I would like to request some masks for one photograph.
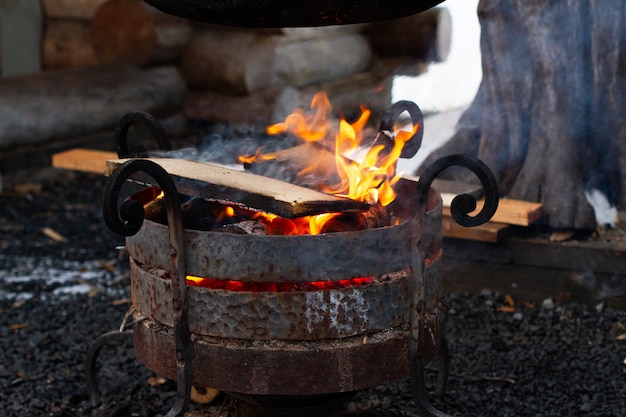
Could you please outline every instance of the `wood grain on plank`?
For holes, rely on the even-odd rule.
[[[371,207],[365,203],[320,192],[281,181],[245,172],[200,162],[179,159],[157,158],[146,158],[165,169],[174,180],[179,192],[197,197],[235,202],[256,209],[288,218],[294,218],[331,212],[366,211]],[[126,159],[107,160],[105,167],[105,175],[111,175],[117,167],[128,160]]]

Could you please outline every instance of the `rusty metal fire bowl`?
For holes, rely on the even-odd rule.
[[[297,236],[254,236],[185,230],[187,274],[220,279],[263,283],[339,280],[356,277],[375,277],[370,284],[334,289],[276,292],[271,291],[251,292],[188,287],[189,330],[193,341],[192,379],[194,384],[240,393],[267,395],[309,395],[353,391],[407,377],[409,373],[408,347],[410,315],[410,282],[418,268],[416,262],[424,262],[422,285],[427,315],[425,358],[432,361],[440,343],[440,283],[438,270],[441,260],[441,205],[437,198],[427,212],[421,233],[412,236],[412,219],[399,225],[359,231]],[[134,345],[137,358],[156,373],[172,378],[176,377],[171,288],[168,273],[168,227],[146,220],[140,231],[127,239],[126,245],[131,258],[132,301],[137,317],[150,317],[134,328]],[[423,257],[411,252],[418,239],[426,249]]]
[[[287,236],[226,233],[183,228],[178,185],[189,188],[183,174],[171,175],[157,160],[128,158],[111,173],[105,189],[103,211],[109,229],[126,237],[126,248],[130,256],[132,307],[122,325],[122,331],[105,334],[91,343],[86,362],[90,395],[96,403],[98,394],[94,362],[102,345],[110,338],[131,333],[123,330],[132,315],[132,332],[136,357],[154,372],[177,381],[177,400],[167,416],[182,416],[188,407],[191,385],[214,388],[249,399],[327,398],[410,377],[415,404],[421,416],[444,416],[430,405],[424,386],[424,366],[445,348],[440,325],[442,314],[440,267],[442,259],[442,200],[430,184],[441,171],[455,165],[470,169],[483,184],[485,204],[476,217],[468,214],[476,209],[476,199],[466,194],[455,197],[449,210],[458,223],[469,228],[491,219],[498,205],[498,188],[494,177],[482,161],[463,155],[451,155],[433,162],[416,181],[401,179],[395,186],[398,197],[387,209],[394,225],[358,230],[307,235]],[[143,203],[132,197],[120,203],[122,186],[136,173],[149,177],[163,191],[167,220],[166,225],[145,219]],[[187,285],[189,275],[213,281],[245,284],[245,290],[226,286],[217,288]],[[226,189],[221,185],[208,189],[223,196]],[[410,151],[413,156],[421,141],[421,136]],[[131,117],[144,123],[152,119]]]

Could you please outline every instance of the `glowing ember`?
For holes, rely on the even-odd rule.
[[[221,289],[230,291],[251,292],[284,292],[324,290],[355,287],[369,284],[373,281],[371,277],[359,277],[348,279],[329,281],[297,282],[282,282],[276,283],[270,282],[266,283],[260,282],[253,282],[230,280],[222,280],[192,276],[187,276],[186,281],[188,285],[211,289]]]

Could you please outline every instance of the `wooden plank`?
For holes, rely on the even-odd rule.
[[[444,237],[448,237],[462,239],[466,239],[485,242],[497,242],[502,233],[510,226],[506,224],[489,222],[479,226],[469,228],[459,225],[450,217],[444,216],[442,219],[442,233]]]
[[[156,163],[166,170],[174,180],[179,192],[202,198],[231,201],[256,209],[288,218],[294,218],[331,212],[366,211],[371,207],[365,203],[331,195],[270,178],[200,162],[177,159],[157,158],[147,158],[152,162]],[[111,175],[117,167],[129,159],[107,160],[105,167],[105,175]]]
[[[103,174],[106,161],[117,158],[117,154],[114,152],[87,149],[75,148],[63,152],[57,153],[52,156],[52,166],[56,168],[73,170],[96,173]]]
[[[62,152],[52,155],[52,162],[54,167],[64,169],[77,170],[86,172],[101,173],[105,173],[105,165],[107,161],[115,159],[117,155],[113,152],[77,148]],[[460,226],[449,216],[443,216],[443,236],[448,237],[486,242],[497,242],[508,225],[498,223],[490,222],[484,225],[472,228],[468,228]],[[475,187],[468,186],[468,188],[456,189],[459,192],[475,193]]]
[[[504,198],[500,200],[497,210],[491,220],[492,222],[523,226],[527,226],[540,218],[542,214],[542,204],[540,203],[529,202]],[[477,204],[477,210],[469,214],[471,215],[476,215],[484,203],[483,200],[479,200]],[[444,207],[443,212],[443,216],[450,216],[450,211],[449,207]]]

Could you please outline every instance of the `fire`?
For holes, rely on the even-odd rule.
[[[311,104],[312,114],[298,108],[282,122],[267,127],[267,134],[290,133],[306,141],[319,143],[328,148],[334,148],[336,169],[341,181],[336,184],[328,184],[320,191],[376,205],[387,206],[395,199],[394,185],[400,178],[396,173],[396,163],[406,142],[415,134],[420,126],[414,125],[412,131],[399,130],[389,133],[393,146],[387,150],[385,144],[376,143],[368,149],[362,159],[358,162],[345,156],[354,155],[361,152],[365,128],[371,113],[369,109],[361,106],[361,116],[352,124],[342,118],[338,127],[334,129],[328,117],[332,109],[329,99],[323,91],[314,96]],[[326,223],[340,214],[336,213],[328,213],[301,220],[296,220],[287,234],[320,233]],[[249,163],[273,157],[258,152],[254,157],[240,157],[240,161]],[[304,168],[298,175],[306,174],[308,170]],[[329,139],[334,139],[334,143],[329,146]]]
[[[311,102],[311,107],[317,110],[312,114],[307,114],[302,108],[295,109],[293,113],[287,116],[284,122],[272,125],[267,128],[267,134],[274,135],[289,132],[302,139],[313,142],[321,142],[327,139],[332,127],[328,120],[328,116],[333,108],[325,93],[318,93],[313,98]]]
[[[364,130],[371,114],[369,109],[361,107],[361,116],[352,124],[342,118],[335,129],[328,117],[332,109],[327,96],[324,92],[316,94],[311,103],[312,114],[298,108],[282,122],[268,127],[266,131],[270,134],[290,133],[308,142],[317,142],[325,148],[334,150],[335,167],[340,179],[336,184],[326,184],[321,191],[367,203],[373,205],[368,214],[379,212],[396,198],[393,186],[400,178],[396,173],[396,163],[406,142],[415,134],[419,126],[415,125],[411,131],[379,132],[383,137],[363,152]],[[363,213],[327,213],[314,216],[290,219],[263,212],[255,212],[247,208],[216,203],[211,206],[211,214],[217,223],[227,218],[252,219],[265,224],[267,235],[291,235],[316,234],[339,230],[358,230],[368,227],[368,221]],[[354,287],[372,283],[372,277],[360,277],[338,280],[303,282],[277,282],[261,283],[186,276],[187,285],[213,289],[221,289],[231,291],[262,292],[268,291],[275,292],[312,291]],[[239,156],[240,162],[249,163],[274,159],[273,154],[263,154],[260,148],[254,156]],[[358,161],[346,156],[362,154]],[[299,175],[306,174],[311,167],[302,170]],[[341,229],[347,224],[348,229]]]
[[[371,206],[367,212],[327,213],[314,216],[289,219],[267,213],[255,211],[236,204],[198,199],[191,199],[182,205],[183,224],[188,228],[203,227],[223,227],[247,220],[255,220],[263,225],[263,233],[270,235],[290,235],[317,234],[344,231],[353,231],[388,225],[392,223],[385,208],[397,197],[393,187],[400,178],[396,173],[396,163],[406,142],[410,140],[420,127],[414,124],[410,132],[394,127],[394,132],[379,131],[377,137],[363,146],[365,128],[372,112],[363,106],[359,119],[351,123],[342,119],[334,127],[328,117],[332,109],[327,96],[322,92],[314,97],[311,104],[312,112],[297,109],[282,122],[268,127],[268,133],[275,134],[288,132],[306,141],[319,143],[314,147],[318,153],[312,160],[324,160],[319,166],[310,165],[301,170],[297,175],[309,175],[313,172],[332,183],[315,186],[321,191],[367,203]],[[264,154],[260,148],[255,155],[238,158],[243,162],[253,163],[277,158],[272,154]],[[162,207],[158,204],[149,208],[154,218],[159,220]],[[154,189],[147,195],[145,204],[155,198],[160,190]]]

